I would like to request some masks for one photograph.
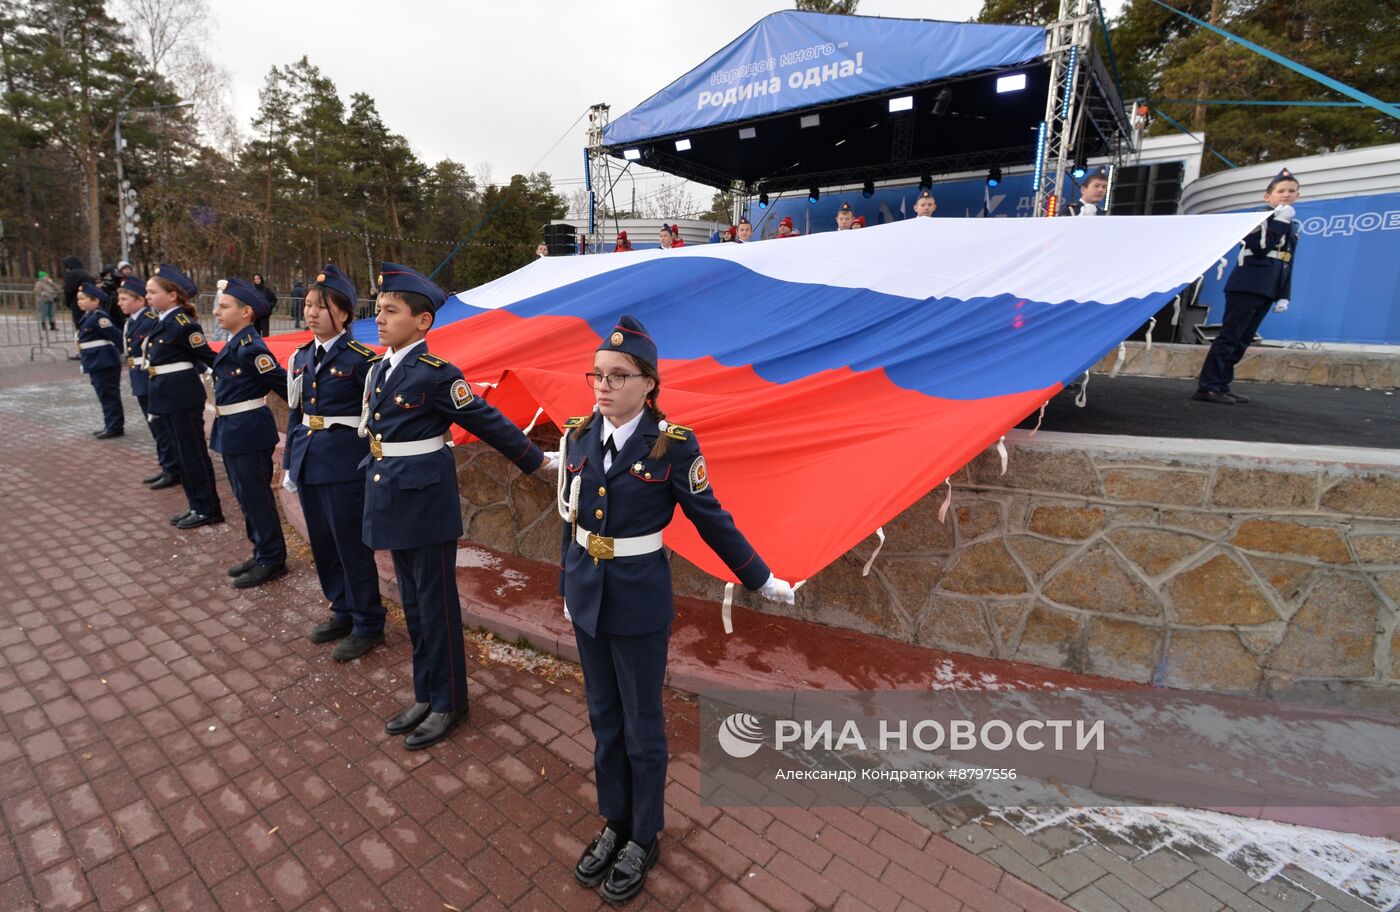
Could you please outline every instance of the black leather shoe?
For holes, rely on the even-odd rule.
[[[177,526],[188,517],[195,514],[193,510],[186,510],[186,511],[171,517],[169,521],[171,525]]]
[[[418,750],[423,749],[444,739],[461,719],[466,718],[468,709],[464,706],[458,710],[444,713],[430,712],[405,740],[405,748],[409,750]]]
[[[1191,397],[1193,400],[1221,404],[1235,404],[1236,400],[1229,394],[1211,390],[1199,390]]]
[[[248,560],[231,566],[227,569],[227,575],[231,577],[239,577],[251,570],[256,566],[256,558],[249,558]]]
[[[161,479],[165,476],[164,470],[156,474],[142,480],[143,484],[149,485],[153,484]]]
[[[431,707],[429,703],[415,703],[392,718],[385,724],[385,731],[392,735],[405,735],[414,731],[430,713]]]
[[[178,529],[187,530],[206,525],[223,523],[225,519],[221,513],[205,514],[192,512],[175,524]]]
[[[349,635],[352,630],[352,624],[348,620],[343,621],[335,617],[316,626],[308,636],[309,640],[314,643],[322,643],[333,642]]]
[[[622,841],[611,828],[605,826],[601,832],[592,840],[580,857],[574,869],[574,877],[581,884],[588,887],[595,887],[606,878],[621,847]]]
[[[96,439],[109,439],[124,436],[124,430],[120,429],[104,429],[103,431],[99,432],[94,435]]]
[[[634,841],[628,841],[623,847],[607,875],[600,892],[604,900],[616,906],[628,902],[642,890],[648,873],[659,857],[659,835],[652,840],[650,849],[645,849]]]
[[[155,480],[149,483],[148,487],[152,490],[160,490],[181,484],[181,480],[179,476],[167,473],[164,473]]]
[[[1252,402],[1251,398],[1245,395],[1231,391],[1225,394],[1237,404],[1246,404]]]
[[[331,655],[332,659],[341,662],[348,662],[364,655],[376,646],[384,642],[384,637],[380,635],[376,637],[360,637],[353,634],[342,640],[334,649]]]
[[[285,564],[271,565],[261,565],[255,564],[251,569],[234,579],[232,585],[237,589],[249,589],[273,581],[287,575],[288,571]]]

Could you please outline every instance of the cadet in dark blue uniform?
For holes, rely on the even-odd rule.
[[[389,734],[408,734],[404,746],[415,751],[441,740],[467,712],[467,681],[460,604],[455,579],[455,551],[462,529],[454,459],[446,444],[451,424],[458,424],[507,457],[526,474],[535,471],[545,460],[544,454],[492,406],[474,396],[458,368],[426,351],[425,336],[446,294],[422,275],[402,265],[386,262],[381,265],[377,318],[380,341],[390,349],[370,370],[365,386],[360,428],[369,438],[370,454],[365,460],[364,542],[371,548],[391,550],[413,653],[415,703],[386,723]]]
[[[77,304],[83,314],[77,325],[77,338],[82,372],[88,375],[100,403],[103,416],[103,428],[93,433],[97,439],[107,439],[122,436],[124,432],[124,414],[120,391],[121,349],[121,332],[105,312],[109,297],[104,290],[89,282],[82,285],[76,295]]]
[[[327,264],[304,293],[303,316],[315,338],[296,350],[288,367],[288,420],[283,465],[283,486],[299,495],[321,589],[330,602],[331,617],[311,630],[310,639],[317,644],[341,640],[331,653],[334,660],[348,661],[364,654],[384,640],[385,610],[381,600],[373,551],[365,545],[363,535],[365,488],[363,463],[369,452],[369,442],[357,434],[367,373],[381,356],[352,338],[349,327],[354,317],[356,291],[353,283],[336,266]]]
[[[1287,311],[1291,290],[1292,266],[1299,237],[1293,204],[1299,196],[1300,184],[1287,168],[1283,168],[1268,184],[1264,197],[1265,204],[1274,211],[1265,222],[1241,241],[1236,267],[1225,284],[1226,305],[1221,327],[1204,360],[1193,399],[1223,404],[1248,403],[1250,398],[1230,390],[1235,365],[1240,361],[1270,309],[1280,312]]]
[[[594,414],[568,420],[561,446],[566,468],[560,478],[561,515],[565,515],[561,587],[574,628],[584,673],[590,723],[595,739],[595,764],[599,809],[607,823],[576,863],[575,878],[587,886],[603,883],[602,896],[615,904],[636,896],[658,856],[668,753],[662,699],[670,629],[674,613],[670,564],[662,545],[662,532],[679,505],[707,543],[746,587],[776,601],[793,603],[792,587],[775,577],[737,528],[710,486],[705,460],[690,429],[667,423],[657,404],[660,387],[656,346],[639,321],[625,314],[596,352],[593,370],[586,375],[596,397]]]
[[[163,263],[147,282],[147,301],[158,314],[157,323],[144,340],[143,357],[150,380],[148,393],[150,412],[167,425],[189,509],[170,519],[177,528],[188,529],[224,521],[204,433],[204,405],[207,397],[199,372],[211,365],[215,357],[188,302],[197,294],[197,285],[179,269]]]
[[[1088,216],[1109,215],[1108,210],[1104,203],[1109,183],[1107,171],[1102,165],[1088,173],[1080,185],[1080,200],[1063,207],[1062,214],[1070,216]]]
[[[270,316],[271,306],[262,291],[243,279],[230,278],[217,298],[214,315],[221,328],[231,335],[212,363],[216,415],[209,447],[222,455],[228,481],[244,514],[246,534],[253,546],[252,558],[227,568],[236,589],[252,588],[286,575],[286,547],[273,490],[273,452],[279,439],[274,420],[265,402],[268,393],[286,397],[287,376],[265,344],[254,323]]]
[[[165,423],[155,420],[149,411],[149,377],[141,353],[145,338],[156,325],[157,314],[147,306],[145,298],[146,288],[145,281],[136,276],[128,275],[122,278],[117,293],[119,306],[127,318],[122,327],[122,352],[125,358],[132,392],[140,407],[147,426],[155,442],[160,472],[142,480],[154,491],[179,484],[179,475],[172,444]]]

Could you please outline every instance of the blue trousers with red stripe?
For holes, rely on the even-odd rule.
[[[433,712],[449,712],[467,706],[467,681],[461,610],[455,575],[456,540],[434,545],[391,551],[401,600],[411,644],[415,702],[430,703]]]

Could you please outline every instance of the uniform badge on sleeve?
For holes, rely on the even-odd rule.
[[[704,456],[698,456],[692,464],[689,470],[689,485],[691,494],[698,494],[708,489],[708,473]]]
[[[101,317],[98,322],[100,328],[109,328],[113,326],[112,322],[109,318],[105,317]]]
[[[459,379],[454,381],[451,387],[451,396],[454,406],[458,409],[462,409],[474,399],[467,383],[464,379]]]
[[[197,347],[202,346],[206,344],[206,341],[201,332],[195,332],[190,334],[189,339],[190,346]]]
[[[265,373],[275,369],[276,363],[270,354],[260,354],[255,359],[255,366],[259,373]]]

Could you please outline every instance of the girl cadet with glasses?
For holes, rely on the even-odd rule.
[[[660,388],[656,345],[639,320],[625,314],[595,352],[593,370],[584,375],[596,395],[593,414],[568,420],[561,443],[560,510],[565,515],[561,587],[567,616],[571,616],[583,668],[589,717],[595,740],[596,786],[604,827],[583,852],[575,868],[575,879],[588,886],[602,885],[603,898],[616,905],[637,896],[658,857],[668,754],[662,700],[670,630],[674,612],[670,563],[662,547],[662,532],[679,504],[707,543],[746,587],[775,602],[794,603],[793,587],[773,575],[720,504],[710,484],[704,458],[690,429],[668,423],[657,404]]]

